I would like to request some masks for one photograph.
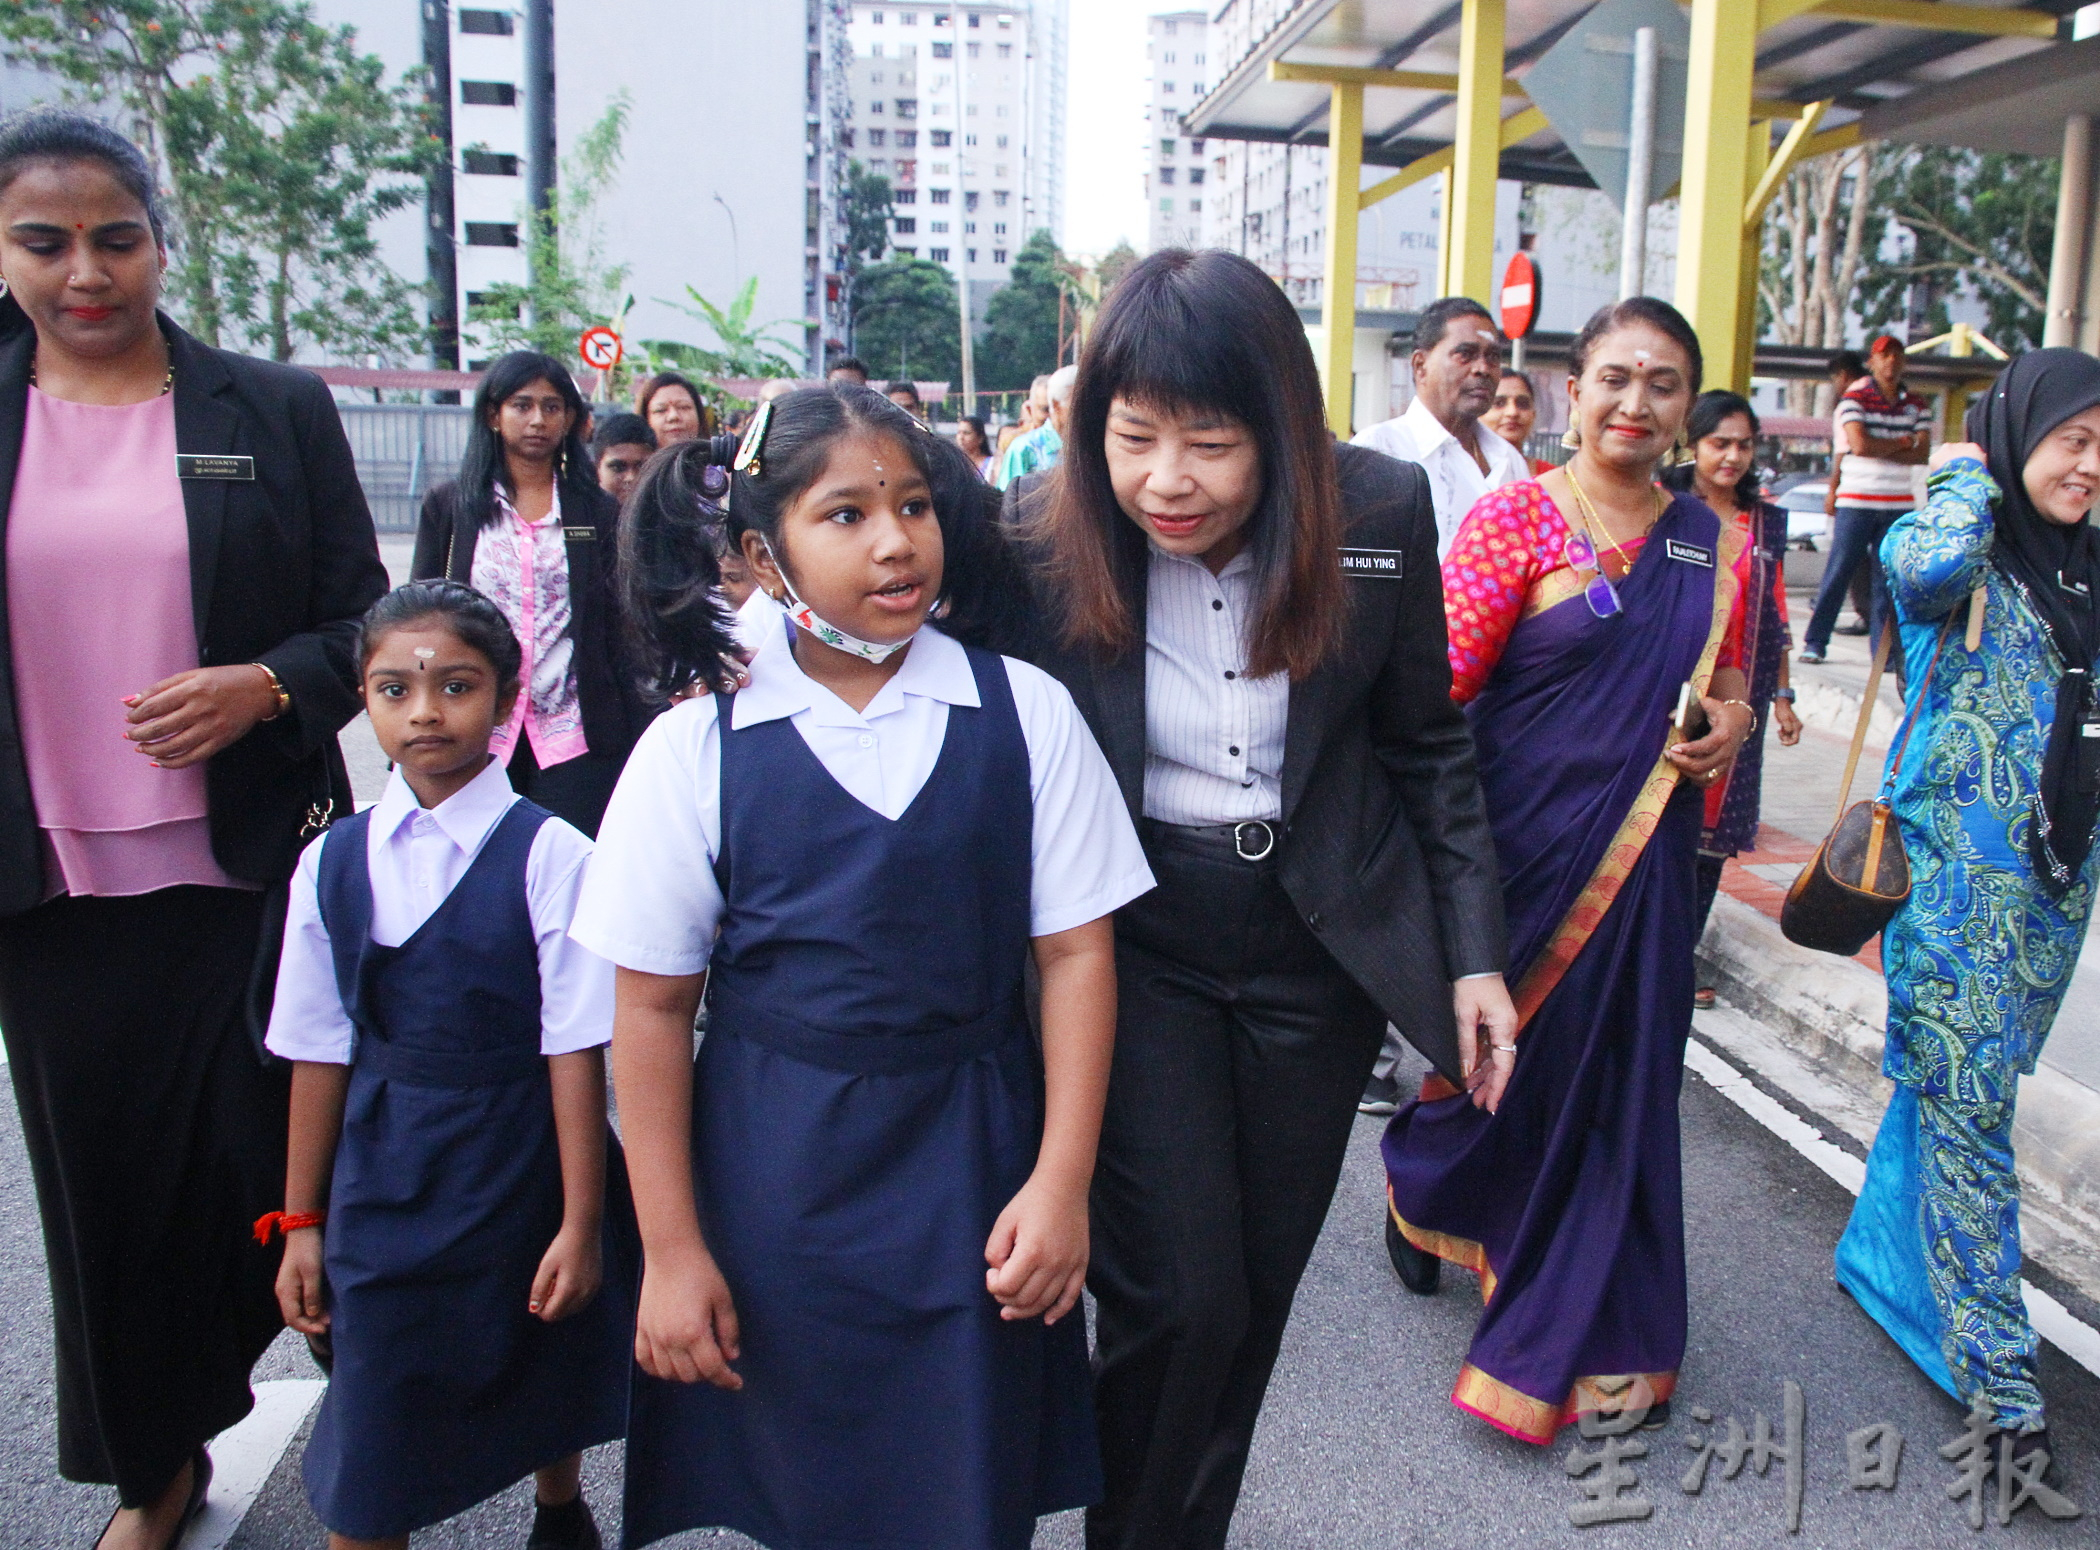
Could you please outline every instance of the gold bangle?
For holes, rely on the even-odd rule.
[[[276,707],[270,715],[263,718],[266,722],[278,719],[290,711],[292,704],[291,696],[275,672],[267,665],[258,660],[247,664],[256,667],[265,673],[272,691],[276,698]]]
[[[1755,709],[1748,701],[1732,698],[1721,701],[1725,705],[1739,705],[1751,714],[1751,724],[1746,736],[1753,735],[1756,731],[1760,720]]]

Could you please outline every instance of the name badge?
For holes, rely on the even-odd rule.
[[[236,481],[253,481],[255,477],[253,457],[244,455],[178,454],[176,458],[178,478]]]
[[[562,533],[565,541],[591,541],[596,539],[596,528],[588,526],[564,526]]]
[[[1341,570],[1345,575],[1389,579],[1401,579],[1403,551],[1344,547],[1338,550]]]
[[[1678,540],[1667,540],[1666,545],[1666,554],[1671,559],[1712,569],[1715,564],[1713,550]]]

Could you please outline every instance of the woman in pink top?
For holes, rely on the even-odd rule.
[[[148,164],[128,142],[84,115],[41,112],[0,129],[0,557],[0,1017],[43,1220],[56,1324],[59,1467],[68,1478],[118,1487],[104,1550],[164,1550],[201,1506],[211,1467],[203,1444],[249,1411],[248,1369],[282,1327],[272,1290],[277,1253],[254,1242],[246,1225],[281,1198],[287,1089],[254,1044],[258,967],[274,964],[288,878],[301,844],[348,794],[334,735],[356,710],[351,652],[360,615],[386,587],[368,514],[330,391],[308,372],[207,348],[156,313],[165,254]]]
[[[628,753],[654,712],[642,699],[622,641],[611,585],[619,505],[599,487],[583,438],[587,409],[567,369],[550,355],[520,350],[497,358],[486,370],[474,402],[474,423],[458,479],[431,490],[422,507],[412,565],[413,579],[444,577],[471,585],[498,604],[524,647],[524,687],[508,725],[497,729],[491,751],[506,764],[513,789],[593,837]]]

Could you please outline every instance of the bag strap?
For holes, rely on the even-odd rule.
[[[1877,702],[1879,685],[1895,639],[1895,625],[1893,617],[1885,622],[1883,631],[1876,644],[1855,730],[1848,753],[1840,786],[1835,823],[1842,820],[1849,804],[1849,796],[1866,738],[1873,709]]]

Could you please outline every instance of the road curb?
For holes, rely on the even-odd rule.
[[[1802,948],[1784,938],[1775,920],[1724,893],[1718,900],[1699,949],[1703,982],[1714,986],[1724,1001],[1751,1018],[1849,1101],[1830,1117],[1864,1146],[1891,1090],[1880,1071],[1886,1000],[1883,978],[1860,962]],[[2100,1093],[2045,1063],[2020,1083],[2014,1141],[2022,1187],[2023,1236],[2028,1256],[2093,1299],[2100,1299]]]

